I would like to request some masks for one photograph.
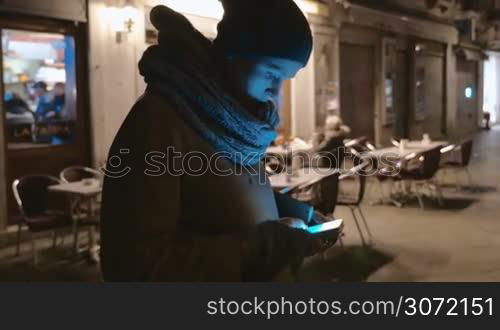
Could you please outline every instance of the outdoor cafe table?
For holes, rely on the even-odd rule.
[[[288,147],[290,148],[284,148],[283,145],[271,146],[267,148],[266,153],[269,155],[274,155],[282,157],[284,159],[290,155],[294,155],[300,153],[310,153],[314,152],[315,148],[310,142],[306,144],[293,144]],[[353,140],[349,139],[344,139],[344,144],[348,145],[348,143]]]
[[[445,146],[449,144],[447,141],[432,141],[428,143],[427,143],[420,141],[409,141],[407,144],[407,148],[412,149],[425,149],[427,150],[442,146],[444,147]]]
[[[52,185],[48,187],[48,191],[63,193],[67,194],[70,198],[70,212],[73,223],[74,247],[75,253],[78,253],[77,239],[78,231],[78,226],[80,218],[75,212],[74,208],[78,203],[87,204],[87,217],[90,218],[94,217],[94,199],[103,191],[99,180],[95,179],[85,179],[81,181]],[[91,255],[96,252],[100,247],[97,245],[96,234],[92,225],[89,230],[89,252],[91,258],[98,259],[97,255]]]
[[[312,151],[313,147],[312,145],[308,144],[306,145],[293,145],[288,148],[284,148],[283,146],[271,146],[267,148],[266,153],[268,154],[277,155],[282,157],[286,157],[287,155],[296,153],[301,152],[305,152]]]
[[[370,157],[379,159],[384,156],[388,156],[395,157],[401,159],[407,158],[413,154],[416,154],[431,150],[435,148],[447,146],[449,142],[443,141],[434,141],[430,143],[425,143],[421,141],[409,141],[406,147],[403,151],[398,147],[390,147],[373,150],[364,154]],[[382,196],[382,198],[374,202],[373,205],[380,204],[393,204],[400,207],[403,205],[398,201],[390,197],[386,197]],[[402,183],[404,192],[407,188],[404,181]]]
[[[389,155],[395,157],[404,158],[414,153],[421,153],[441,146],[444,147],[449,143],[445,141],[439,141],[428,143],[424,143],[420,141],[409,141],[405,149],[403,151],[398,147],[389,147],[373,150],[365,153],[365,155],[375,158],[380,158],[385,155]]]

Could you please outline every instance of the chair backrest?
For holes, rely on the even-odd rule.
[[[55,177],[47,175],[34,175],[30,176],[26,176],[15,180],[12,185],[14,195],[19,208],[24,217],[32,217],[43,213],[47,210],[51,208],[53,200],[49,197],[48,186],[61,183],[60,180]]]
[[[274,155],[267,155],[264,160],[265,169],[267,174],[269,175],[273,175],[281,173],[286,169],[286,164],[284,160],[283,159],[279,159],[279,157]]]
[[[366,189],[366,171],[370,164],[370,163],[361,160],[363,159],[355,159],[355,165],[348,172],[343,174],[339,177],[340,185],[341,187],[343,181],[349,181],[356,182],[353,188],[355,188],[351,191],[346,192],[344,189],[343,194],[347,194],[352,197],[356,204],[359,204],[363,201]],[[341,191],[343,190],[339,189]]]
[[[453,144],[449,144],[441,147],[440,151],[442,155],[445,155],[451,153],[456,147],[457,146]]]
[[[344,152],[344,136],[337,136],[339,137],[334,137],[325,142],[317,149],[313,159],[318,159],[320,162],[310,162],[311,166],[319,166],[325,168],[340,168],[342,165],[345,157]]]
[[[416,157],[423,158],[421,164],[417,171],[419,174],[417,179],[424,180],[432,179],[439,169],[440,162],[441,158],[441,147],[438,147],[421,153]]]
[[[71,166],[73,167],[68,167],[64,169],[60,172],[60,179],[64,182],[74,182],[89,178],[93,178],[97,179],[102,180],[103,175],[98,171],[94,169],[88,167],[80,166]]]
[[[468,140],[461,145],[461,164],[463,167],[467,167],[469,164],[471,159],[472,153],[473,144],[473,140]]]
[[[314,206],[314,208],[325,215],[331,214],[335,209],[337,201],[338,189],[338,185],[340,172],[336,172],[332,174],[321,178],[317,178],[308,182],[292,188],[283,192],[302,199],[298,196],[304,194],[309,195],[308,202]]]
[[[345,147],[349,148],[353,148],[360,152],[366,151],[366,144],[368,143],[368,139],[364,136],[362,136],[351,140],[345,144]]]
[[[396,139],[393,137],[392,136],[390,140],[392,145],[396,147],[399,147],[400,145],[400,140]]]
[[[338,195],[339,173],[329,176],[316,183],[313,187],[313,192],[314,196],[313,207],[324,215],[328,215],[333,213],[336,207]]]

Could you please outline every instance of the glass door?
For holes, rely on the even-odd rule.
[[[2,109],[4,120],[3,132],[5,139],[7,173],[6,182],[8,200],[9,224],[13,224],[14,215],[18,212],[10,187],[13,181],[23,176],[37,174],[46,174],[58,177],[61,170],[68,166],[79,165],[90,165],[90,156],[87,97],[86,32],[85,24],[75,24],[56,20],[27,18],[14,21],[0,16],[1,54],[0,60]]]

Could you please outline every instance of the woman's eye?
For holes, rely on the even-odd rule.
[[[274,73],[273,75],[271,72],[267,72],[265,75],[266,79],[273,80],[271,79],[275,79]]]

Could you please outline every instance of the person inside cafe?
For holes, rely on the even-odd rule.
[[[17,115],[21,115],[27,113],[31,113],[31,111],[26,101],[22,99],[22,98],[18,93],[11,91],[6,91],[4,94],[4,103],[5,111],[12,114]]]
[[[293,0],[221,0],[226,13],[218,26],[218,37],[212,42],[195,29],[185,17],[164,6],[156,6],[151,13],[151,21],[159,31],[158,44],[147,48],[138,65],[147,85],[146,91],[133,107],[116,136],[111,148],[105,173],[101,219],[101,266],[105,281],[270,281],[289,271],[294,274],[305,257],[313,255],[322,249],[307,231],[304,219],[279,217],[276,199],[262,164],[266,149],[276,137],[279,115],[276,105],[284,81],[292,78],[308,63],[313,45],[310,27],[303,14]]]
[[[491,116],[489,112],[487,111],[483,111],[483,120],[484,118],[485,127],[483,127],[487,130],[490,130],[490,120]]]
[[[16,139],[23,137],[27,139],[31,139],[31,127],[35,121],[34,113],[30,109],[26,101],[16,92],[7,89],[4,94],[4,106],[6,119],[6,123],[9,128],[9,139]]]
[[[43,82],[39,82],[34,85],[35,94],[37,98],[36,114],[39,121],[45,121],[57,119],[60,119],[64,110],[65,102],[65,84],[61,82],[55,83],[53,89],[49,92],[47,89],[47,85]]]
[[[345,125],[340,117],[336,115],[328,115],[325,121],[324,137],[321,143],[316,148],[316,152],[320,155],[321,167],[332,168],[340,168],[345,158],[344,141],[347,138],[351,131],[349,127]]]
[[[47,115],[47,117],[56,118],[61,118],[64,111],[65,103],[65,84],[61,82],[57,82],[54,86],[53,91],[52,90],[53,96],[51,110]]]
[[[33,86],[34,93],[36,101],[36,107],[35,114],[38,121],[43,121],[46,117],[52,110],[52,99],[51,95],[48,90],[48,87],[46,83],[42,81],[37,81]]]

